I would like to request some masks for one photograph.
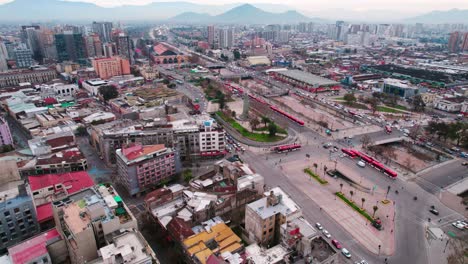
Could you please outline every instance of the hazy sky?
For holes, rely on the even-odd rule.
[[[468,0],[251,0],[247,1],[239,0],[156,0],[66,0],[70,1],[91,2],[101,6],[109,7],[127,4],[134,5],[141,5],[153,2],[160,2],[183,1],[192,2],[202,4],[215,4],[238,3],[246,2],[251,3],[259,3],[282,4],[296,8],[298,10],[311,11],[338,8],[351,9],[355,11],[361,11],[379,9],[383,9],[396,10],[405,13],[420,13],[435,10],[445,10],[455,8],[464,9],[468,9]],[[10,2],[13,0],[0,0],[0,3]]]

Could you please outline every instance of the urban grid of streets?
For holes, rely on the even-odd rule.
[[[238,153],[242,159],[246,161],[259,173],[264,176],[266,185],[270,187],[280,186],[284,190],[302,207],[305,217],[312,223],[320,222],[331,232],[333,236],[344,244],[353,254],[352,261],[359,261],[364,259],[370,263],[382,263],[386,260],[390,263],[438,263],[446,258],[444,251],[445,240],[441,243],[429,243],[426,239],[426,228],[431,227],[439,227],[445,230],[450,230],[460,236],[464,234],[450,225],[456,220],[464,217],[441,203],[437,197],[443,189],[463,179],[466,175],[466,170],[462,165],[460,160],[444,163],[412,178],[400,177],[396,180],[392,180],[370,168],[360,169],[352,159],[336,157],[339,164],[343,166],[348,170],[356,171],[363,177],[375,184],[378,191],[385,192],[388,186],[392,188],[388,198],[395,202],[396,207],[395,230],[395,247],[394,254],[387,256],[372,253],[360,244],[349,232],[340,225],[339,220],[331,217],[289,180],[282,170],[281,164],[293,160],[306,159],[306,154],[310,154],[310,159],[327,157],[329,152],[321,147],[324,142],[330,142],[341,147],[347,147],[342,141],[330,139],[312,130],[292,125],[293,129],[300,134],[299,138],[304,140],[300,143],[307,144],[300,151],[281,154],[253,151],[248,146],[246,152]],[[202,92],[196,87],[189,84],[178,85],[179,90],[192,98],[202,98]],[[372,141],[384,140],[388,138],[403,136],[403,132],[397,131],[389,135],[383,131],[368,133]],[[254,72],[241,69],[239,73],[250,73],[258,80],[283,88],[290,88],[285,84],[274,81]],[[364,135],[359,135],[346,144],[356,145],[360,144],[360,138]],[[432,205],[440,211],[440,216],[433,216],[429,211]],[[178,48],[186,52],[195,53],[183,45],[177,44]],[[201,54],[197,54],[203,59],[214,60]],[[166,31],[169,36],[169,40],[172,40],[170,32]],[[230,69],[235,71],[236,69],[228,65]],[[347,262],[343,256],[342,261]],[[206,103],[201,104],[206,107]]]

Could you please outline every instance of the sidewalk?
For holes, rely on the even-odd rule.
[[[393,220],[395,215],[393,202],[385,205],[380,202],[385,199],[385,191],[381,192],[376,192],[374,195],[360,191],[337,179],[336,180],[327,175],[323,176],[323,166],[325,165],[329,168],[334,168],[334,163],[324,159],[320,160],[315,159],[314,162],[320,165],[317,171],[320,176],[328,181],[329,185],[320,185],[316,180],[311,178],[303,172],[304,167],[309,167],[314,171],[311,161],[299,160],[282,164],[281,168],[292,184],[293,184],[312,200],[321,206],[324,211],[345,229],[361,244],[372,253],[377,254],[379,253],[378,245],[381,245],[380,254],[387,255],[391,255],[395,252],[394,224]],[[353,199],[359,207],[362,205],[361,198],[365,198],[364,208],[372,217],[373,211],[372,207],[378,203],[378,209],[375,216],[381,218],[384,229],[380,231],[375,228],[361,215],[333,194],[340,191],[340,183],[343,183],[343,192],[348,199],[350,199],[350,189],[354,192]],[[349,170],[345,170],[343,165],[338,164],[337,168],[347,172],[346,176],[358,183],[361,181],[363,186],[372,187],[372,184],[355,173],[348,173]]]

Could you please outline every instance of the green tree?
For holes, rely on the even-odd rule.
[[[373,213],[372,218],[374,218],[377,210],[379,209],[378,206],[374,205],[373,208]]]
[[[343,98],[345,100],[348,105],[353,104],[357,100],[354,94],[355,93],[347,93],[349,94],[345,94]]]
[[[256,129],[260,123],[257,118],[253,118],[249,120],[249,123],[253,132],[254,129],[255,131]]]
[[[262,115],[261,120],[265,127],[266,127],[269,122],[271,122],[271,121],[267,116],[263,116]]]
[[[190,182],[191,178],[192,180],[193,178],[192,170],[188,169],[187,169],[185,170],[184,170],[182,174],[183,178],[186,183]]]
[[[369,98],[367,101],[372,111],[372,114],[375,114],[376,110],[377,112],[378,104],[379,102],[377,98]]]
[[[275,123],[274,122],[270,122],[268,128],[269,132],[269,136],[274,137],[272,136],[276,136],[277,131],[277,127]]]
[[[106,101],[107,103],[108,100],[116,98],[119,94],[117,89],[115,86],[111,85],[104,85],[106,86],[101,86],[98,91],[101,96],[103,97],[104,101]]]
[[[239,60],[241,57],[241,55],[238,49],[235,49],[233,52],[234,60]]]
[[[225,97],[224,93],[223,93],[219,90],[217,90],[216,93],[216,97],[215,97],[217,100],[219,104],[220,109],[224,109],[226,105],[225,104]]]
[[[426,104],[424,102],[421,95],[419,94],[415,96],[414,95],[412,102],[413,110],[416,112],[424,112]]]
[[[79,136],[83,136],[87,135],[87,131],[86,127],[82,126],[81,126],[77,127],[77,128],[75,132],[75,134]]]

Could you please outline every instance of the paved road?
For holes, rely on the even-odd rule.
[[[87,160],[88,168],[88,174],[91,176],[95,183],[111,182],[111,176],[113,172],[114,174],[114,169],[110,168],[100,159],[94,148],[89,144],[88,136],[76,137],[77,143]]]
[[[353,170],[358,170],[361,175],[374,183],[377,187],[377,191],[386,192],[387,186],[391,186],[390,198],[396,202],[396,253],[388,258],[391,263],[427,263],[427,257],[424,228],[430,217],[433,223],[442,218],[446,219],[449,215],[451,220],[461,216],[440,203],[438,199],[413,183],[408,183],[398,179],[394,181],[371,168],[362,169],[354,165],[356,161],[348,158],[338,158],[338,162]],[[321,156],[328,155],[328,151],[321,147],[320,139],[303,147],[302,151],[286,154],[260,154],[247,151],[241,156],[259,173],[265,177],[265,183],[269,186],[281,186],[303,209],[305,217],[312,223],[320,222],[355,255],[374,263],[383,262],[384,256],[376,256],[370,253],[356,242],[348,232],[327,215],[323,215],[316,204],[300,191],[297,187],[292,185],[288,179],[275,165],[281,158],[283,162],[290,160],[303,159],[306,153],[310,154],[311,158]],[[441,212],[440,217],[435,217],[428,212],[432,204]],[[415,196],[419,197],[416,201],[412,198]],[[399,190],[398,195],[392,190]]]
[[[433,169],[427,171],[416,178],[415,182],[427,191],[433,194],[438,194],[442,189],[455,183],[459,181],[468,176],[468,169],[466,166],[462,166],[462,160],[458,160],[456,161],[447,163],[446,165]]]

